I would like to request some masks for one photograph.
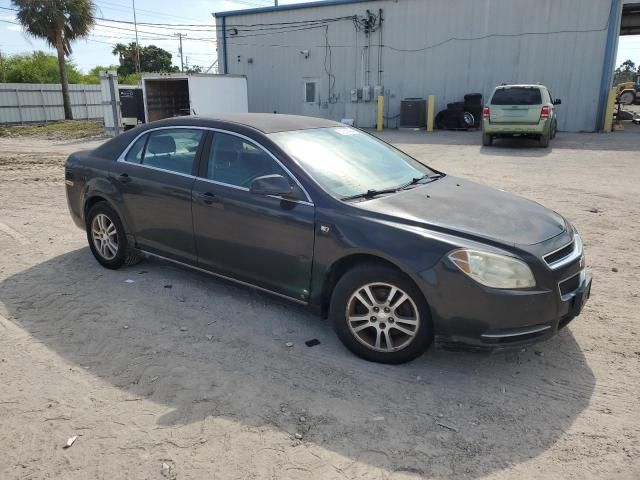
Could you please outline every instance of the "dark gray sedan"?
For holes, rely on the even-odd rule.
[[[302,303],[331,320],[340,339],[352,352],[368,360],[389,363],[407,362],[423,353],[434,339],[441,344],[483,349],[518,347],[548,338],[579,314],[590,293],[591,280],[585,269],[581,239],[573,226],[562,216],[528,200],[436,171],[365,132],[328,120],[284,115],[246,114],[211,118],[185,117],[146,124],[117,137],[94,150],[75,153],[66,162],[66,193],[71,214],[77,226],[86,230],[91,251],[103,266],[113,269],[132,264],[145,255],[155,256]]]

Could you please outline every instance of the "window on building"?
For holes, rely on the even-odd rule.
[[[305,82],[305,102],[310,103],[315,103],[317,100],[316,93],[317,95],[316,89],[317,91],[317,82],[313,81],[309,81]]]

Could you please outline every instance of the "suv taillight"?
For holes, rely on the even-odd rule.
[[[488,119],[490,116],[490,110],[488,106],[485,106],[483,109],[483,117],[484,119]]]
[[[546,105],[544,106],[543,106],[541,110],[540,119],[548,119],[550,115],[550,107]]]

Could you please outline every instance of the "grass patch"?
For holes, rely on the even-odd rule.
[[[104,136],[104,127],[102,121],[88,120],[66,120],[64,121],[52,122],[41,124],[17,125],[0,127],[0,137],[37,137],[53,139],[69,139]]]

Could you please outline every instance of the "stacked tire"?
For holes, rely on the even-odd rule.
[[[483,102],[483,95],[480,93],[472,93],[464,95],[464,111],[470,113],[473,117],[473,127],[477,129],[480,127],[480,123],[482,116]]]
[[[472,93],[464,96],[464,102],[452,102],[447,104],[447,109],[439,112],[436,116],[435,120],[436,128],[446,130],[455,130],[475,128],[479,128],[482,112],[482,94],[478,93]]]

